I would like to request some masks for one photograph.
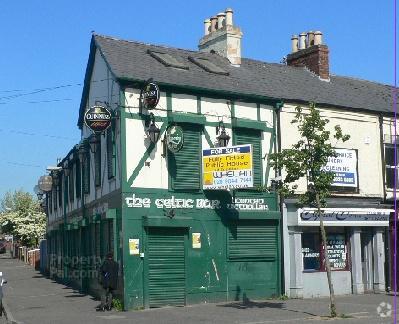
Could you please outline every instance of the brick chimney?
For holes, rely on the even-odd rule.
[[[327,46],[322,44],[322,33],[319,31],[310,31],[307,33],[302,33],[298,36],[294,34],[291,39],[292,43],[292,53],[287,55],[287,65],[292,66],[304,66],[317,75],[323,80],[329,80],[329,50]]]
[[[241,43],[242,33],[239,27],[233,25],[233,9],[227,8],[224,13],[220,13],[204,21],[205,35],[200,39],[198,47],[200,51],[209,52],[213,51],[229,60],[232,65],[236,66],[240,66],[241,62]]]

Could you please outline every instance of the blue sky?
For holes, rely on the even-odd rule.
[[[63,157],[80,139],[80,133],[76,125],[84,75],[88,57],[91,32],[127,39],[196,50],[198,41],[203,34],[203,20],[230,7],[234,9],[234,23],[243,29],[243,56],[270,62],[279,62],[290,50],[290,35],[310,30],[321,30],[324,35],[324,41],[330,48],[330,70],[333,74],[351,76],[387,84],[394,84],[394,1],[353,0],[349,1],[294,1],[288,0],[250,1],[214,1],[209,0],[193,1],[168,0],[136,1],[73,0],[65,1],[10,1],[2,0],[0,4],[0,163],[0,198],[7,191],[21,188],[31,192],[40,175],[45,174],[46,166],[55,164],[57,157]]]

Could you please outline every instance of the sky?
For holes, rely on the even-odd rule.
[[[360,0],[344,1],[242,0],[218,1],[212,0],[190,1],[169,0],[135,1],[75,0],[63,1],[37,0],[23,1],[1,0],[0,8],[0,200],[5,192],[22,189],[31,193],[40,176],[46,174],[46,166],[56,165],[57,158],[63,158],[74,145],[80,141],[80,132],[77,126],[78,113],[92,32],[123,39],[195,50],[204,30],[203,21],[229,7],[234,10],[234,24],[240,26],[243,33],[241,56],[278,64],[291,50],[291,35],[312,30],[323,31],[323,39],[330,51],[330,73],[337,75],[344,75],[386,84],[394,85],[394,0],[386,1]]]

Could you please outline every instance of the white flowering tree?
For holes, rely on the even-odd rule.
[[[1,202],[0,222],[0,226],[2,230],[2,233],[12,234],[16,240],[20,240],[22,244],[30,246],[38,246],[39,239],[43,238],[46,231],[46,214],[43,212],[37,199],[29,193],[20,190],[13,192],[7,192],[4,196]]]

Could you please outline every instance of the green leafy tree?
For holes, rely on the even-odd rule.
[[[283,172],[283,179],[277,183],[277,189],[281,197],[294,196],[297,188],[297,181],[306,177],[308,181],[307,189],[304,193],[299,195],[299,201],[298,205],[316,207],[318,216],[320,220],[320,229],[324,251],[324,259],[330,295],[330,307],[331,317],[337,317],[335,301],[334,290],[331,278],[331,268],[327,251],[326,234],[324,226],[322,208],[326,206],[326,199],[330,194],[330,189],[335,173],[324,170],[329,158],[337,156],[334,148],[330,141],[331,135],[337,142],[346,142],[351,136],[343,134],[339,125],[335,125],[333,134],[326,127],[330,120],[322,118],[314,103],[310,103],[310,111],[305,113],[301,107],[296,107],[296,113],[294,119],[290,122],[296,124],[300,137],[299,141],[293,145],[288,149],[284,149],[278,153],[271,154],[269,158],[272,167]]]
[[[33,246],[33,245],[37,246],[40,238],[43,238],[46,231],[46,216],[43,212],[39,203],[32,195],[26,192],[20,190],[13,192],[7,192],[4,196],[1,202],[0,225],[3,233],[12,234],[14,238],[21,241],[24,245]]]

